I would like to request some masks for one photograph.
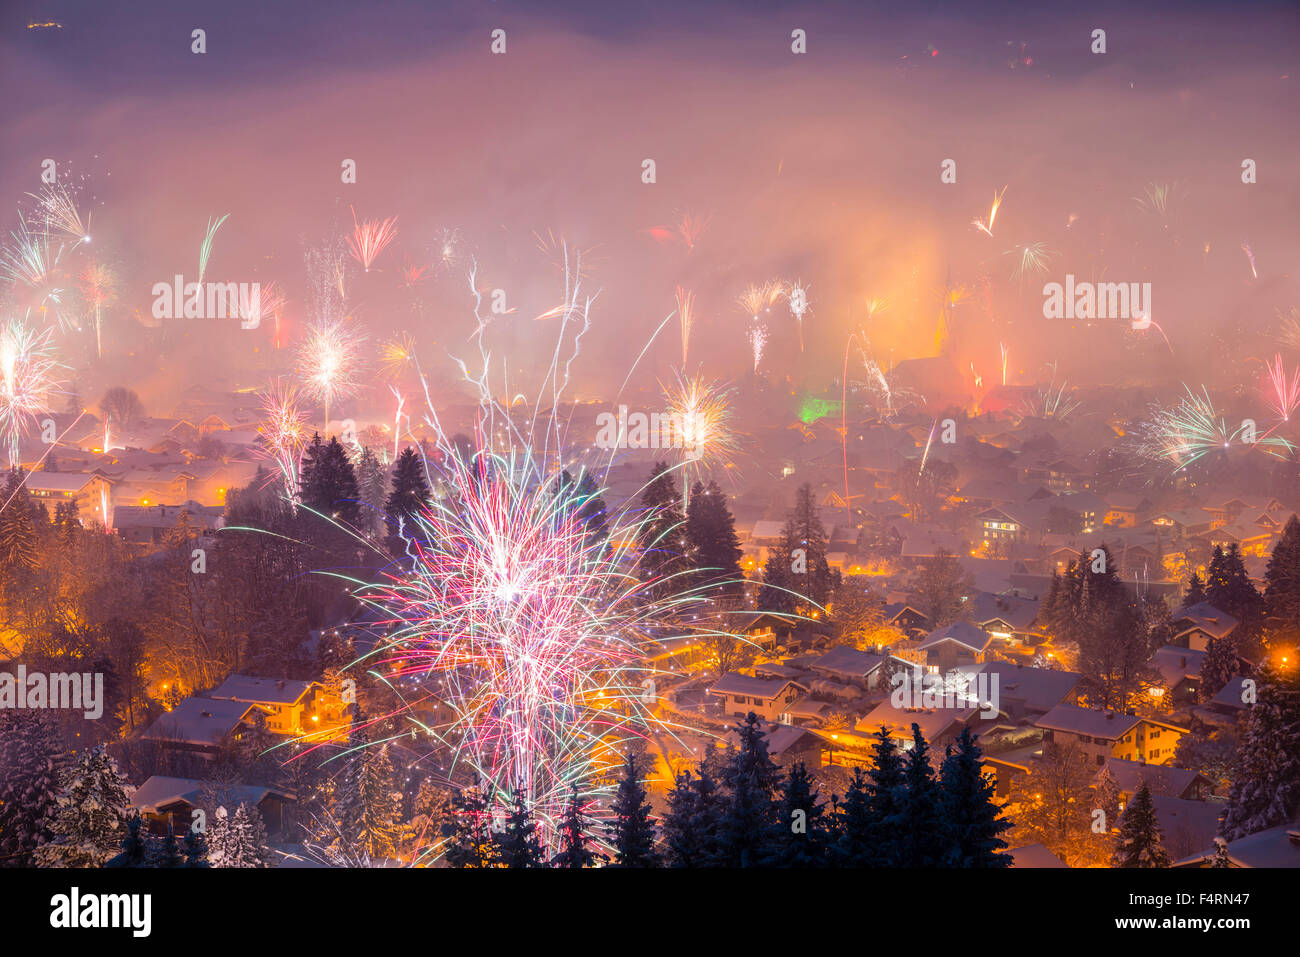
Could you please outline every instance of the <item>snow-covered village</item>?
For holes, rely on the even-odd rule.
[[[0,700],[0,869],[34,881],[50,928],[145,927],[183,911],[161,869],[189,890],[257,878],[303,898],[320,872],[470,888],[468,870],[626,870],[882,871],[881,891],[944,895],[953,871],[998,870],[979,890],[1034,898],[1038,917],[1094,892],[1096,928],[1250,929],[1246,874],[1300,867],[1300,425],[1300,184],[1293,90],[1300,11],[1271,3],[1091,4],[1078,14],[992,3],[882,4],[483,2],[30,2],[0,13],[0,197]],[[113,892],[152,893],[154,909],[110,913]]]

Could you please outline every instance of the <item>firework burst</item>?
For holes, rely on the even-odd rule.
[[[739,449],[735,434],[731,428],[730,390],[716,381],[706,380],[699,376],[685,376],[678,372],[673,382],[661,384],[667,403],[670,421],[676,423],[681,432],[685,463],[692,464],[698,474],[704,474],[725,465]]]
[[[79,284],[82,297],[93,311],[96,339],[97,357],[102,357],[102,321],[103,311],[115,300],[119,287],[118,277],[111,267],[92,259],[84,268],[79,277]]]
[[[1264,392],[1270,408],[1283,422],[1288,422],[1291,416],[1300,405],[1300,367],[1289,375],[1284,367],[1282,354],[1277,354],[1272,363],[1266,364],[1267,383]]]
[[[686,363],[688,358],[689,345],[695,319],[694,312],[695,294],[678,285],[675,292],[675,302],[681,330],[682,358],[683,367]]]
[[[787,286],[785,292],[789,305],[790,311],[796,320],[801,352],[804,351],[804,341],[803,322],[804,318],[811,310],[808,294],[808,287],[803,284],[801,280],[797,280]]]
[[[322,320],[312,325],[298,352],[298,372],[304,392],[311,398],[322,403],[324,407],[325,426],[328,431],[329,407],[334,401],[356,395],[363,386],[360,364],[360,349],[365,340],[365,335],[352,324],[337,320]]]
[[[370,220],[358,223],[353,207],[354,230],[347,240],[352,256],[363,268],[364,272],[369,272],[374,261],[396,237],[396,216],[383,220]]]
[[[1139,451],[1153,460],[1172,464],[1176,473],[1216,452],[1226,452],[1236,445],[1259,448],[1272,454],[1281,454],[1277,450],[1290,450],[1294,448],[1286,439],[1269,435],[1257,436],[1252,424],[1247,420],[1236,426],[1231,425],[1215,407],[1207,389],[1203,387],[1199,395],[1184,384],[1186,395],[1174,406],[1154,408],[1150,421],[1137,432]]]
[[[10,466],[15,466],[21,463],[20,444],[36,425],[38,417],[49,412],[51,399],[58,387],[56,376],[61,367],[51,344],[51,329],[35,331],[19,320],[11,319],[0,329],[0,439],[4,442]]]
[[[993,238],[993,230],[1003,197],[1008,186],[1004,186],[1001,191],[996,191],[989,212],[987,222],[982,218],[977,218],[972,221],[972,225],[989,236]]]
[[[415,343],[408,333],[403,332],[380,344],[380,372],[386,380],[395,381],[415,368]]]
[[[310,430],[306,411],[302,407],[301,396],[297,387],[291,383],[277,381],[258,393],[263,418],[258,430],[263,440],[263,452],[279,469],[286,497],[296,502],[299,489],[299,467],[303,450],[308,442]]]
[[[753,371],[757,374],[768,339],[768,330],[763,324],[755,324],[750,326],[747,332],[747,337],[750,344],[753,360]]]
[[[74,194],[68,187],[61,185],[51,185],[44,188],[39,194],[26,194],[36,201],[37,209],[45,224],[46,233],[57,231],[74,241],[74,245],[90,242],[90,213],[84,219],[77,209]]]
[[[1016,264],[1011,274],[1012,279],[1022,279],[1029,274],[1041,274],[1047,271],[1049,261],[1057,254],[1040,242],[1030,242],[1006,251],[1004,255],[1013,256]]]

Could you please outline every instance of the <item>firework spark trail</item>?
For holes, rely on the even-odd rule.
[[[0,331],[0,438],[4,442],[10,466],[21,464],[21,443],[36,424],[38,416],[47,414],[50,410],[50,398],[58,389],[56,375],[62,367],[51,344],[52,331],[48,328],[38,332],[27,327],[24,322],[11,318]]]
[[[351,254],[363,268],[368,273],[374,261],[396,237],[396,216],[383,220],[369,220],[362,223],[357,221],[355,209],[351,207],[354,221],[354,232],[347,240]]]
[[[1043,274],[1047,271],[1049,260],[1056,255],[1054,251],[1050,250],[1042,242],[1030,242],[1006,251],[1003,255],[1016,256],[1016,265],[1011,274],[1011,279],[1022,279],[1029,273]]]
[[[52,305],[55,309],[55,318],[60,326],[64,326],[65,318],[61,309],[63,290],[54,284],[53,273],[65,251],[62,244],[51,254],[50,237],[47,232],[31,230],[27,221],[20,211],[17,231],[10,234],[13,242],[0,247],[0,273],[7,277],[15,287],[26,286],[32,291],[28,303],[44,312]]]
[[[384,379],[394,381],[415,367],[415,343],[407,332],[402,332],[382,343],[380,349],[380,370]]]
[[[662,385],[671,422],[679,423],[682,432],[683,464],[693,466],[692,470],[698,478],[725,465],[739,449],[735,434],[731,428],[730,389],[715,380],[707,380],[700,376],[686,376],[678,372],[672,382]]]
[[[693,251],[697,243],[711,220],[711,216],[700,217],[684,211],[679,218],[676,228],[678,236],[689,252]]]
[[[1290,417],[1300,405],[1300,368],[1290,375],[1286,372],[1280,352],[1275,357],[1272,363],[1265,366],[1270,386],[1265,391],[1271,410],[1284,422],[1289,422]]]
[[[757,373],[763,356],[765,347],[768,340],[768,331],[766,327],[760,324],[750,325],[747,335],[753,358],[753,371]]]
[[[1009,350],[1005,343],[1000,343],[1001,361],[1001,385],[1007,386]]]
[[[363,386],[360,348],[366,337],[353,323],[326,319],[313,324],[298,351],[298,372],[306,395],[324,405],[325,431],[329,426],[329,407],[334,401],[356,395]]]
[[[297,505],[299,492],[299,470],[303,451],[309,439],[310,430],[307,412],[302,408],[300,392],[295,385],[277,380],[258,393],[264,421],[257,427],[266,445],[262,452],[275,463],[280,472],[286,499]]]
[[[396,461],[399,453],[399,447],[401,436],[401,422],[405,401],[405,399],[396,386],[389,386],[396,400],[396,406],[394,422],[394,436],[393,461]]]
[[[97,357],[102,357],[102,310],[113,301],[119,288],[118,277],[111,267],[92,259],[84,268],[79,278],[80,289],[83,297],[93,310],[96,341]]]
[[[736,300],[748,316],[757,322],[761,313],[768,310],[778,301],[784,292],[783,284],[776,280],[770,280],[766,282],[748,285]]]
[[[790,311],[796,321],[801,352],[804,351],[803,319],[811,310],[807,292],[808,287],[803,284],[801,280],[797,280],[787,286],[786,294],[788,299]]]
[[[44,221],[46,232],[58,231],[74,241],[74,246],[91,241],[89,226],[91,217],[89,212],[84,220],[76,207],[75,197],[70,189],[63,185],[50,185],[43,188],[39,194],[30,193],[26,194],[36,200],[38,209]]]
[[[228,219],[230,214],[228,213],[214,221],[210,217],[207,225],[204,239],[200,247],[198,283],[203,284],[207,266],[209,261],[215,236],[222,224]]]
[[[1236,444],[1258,448],[1276,455],[1275,449],[1293,450],[1294,446],[1284,438],[1266,435],[1256,437],[1254,442],[1249,442],[1251,430],[1246,422],[1234,428],[1229,426],[1225,418],[1216,409],[1205,387],[1197,394],[1184,384],[1186,394],[1176,406],[1154,408],[1150,421],[1138,432],[1138,450],[1152,460],[1172,463],[1177,473],[1214,452],[1230,450]]]
[[[1244,242],[1240,245],[1248,259],[1253,278],[1258,280],[1258,275],[1254,253],[1251,247],[1248,243]]]
[[[996,191],[990,209],[987,223],[981,218],[977,218],[972,221],[972,225],[989,236],[993,238],[993,230],[998,212],[1007,187],[1005,184],[1001,191]]]
[[[675,304],[681,327],[682,361],[683,368],[687,364],[690,339],[694,322],[694,310],[695,294],[677,285],[675,292]]]
[[[1039,386],[1034,396],[1023,400],[1019,410],[1023,417],[1035,417],[1047,419],[1066,420],[1082,403],[1066,393],[1068,382],[1064,380],[1057,386],[1055,380],[1056,369],[1054,364],[1050,366],[1053,373],[1052,378],[1046,386]]]

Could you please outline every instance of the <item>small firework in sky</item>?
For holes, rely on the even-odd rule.
[[[799,279],[786,286],[786,294],[790,311],[796,322],[799,338],[801,353],[804,349],[804,341],[803,322],[804,318],[811,310],[808,294],[808,287]]]
[[[994,197],[988,215],[987,222],[983,219],[978,217],[972,221],[972,225],[989,236],[993,238],[993,230],[1003,197],[1008,186],[1004,186],[1001,191],[995,191]]]
[[[361,388],[360,348],[366,337],[353,323],[338,320],[320,320],[312,325],[298,351],[298,371],[304,393],[323,404],[325,425],[328,430],[330,404],[336,400],[356,395]]]
[[[381,220],[370,220],[358,223],[354,207],[353,209],[354,229],[352,235],[348,237],[348,245],[352,255],[363,268],[364,272],[369,272],[374,261],[396,237],[396,216]]]
[[[230,214],[223,214],[218,220],[209,219],[205,233],[205,237],[201,245],[199,259],[199,272],[198,279],[199,285],[203,284],[216,233],[224,222],[228,219]]]
[[[51,398],[57,390],[56,376],[61,367],[51,343],[52,329],[34,330],[21,321],[10,318],[0,330],[0,440],[4,443],[10,467],[21,463],[20,444],[36,425],[38,416],[49,413]]]
[[[688,358],[689,345],[694,323],[694,311],[695,293],[678,285],[675,292],[675,303],[680,322],[682,351],[682,365],[686,365]]]

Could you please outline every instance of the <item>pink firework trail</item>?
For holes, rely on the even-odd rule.
[[[348,245],[352,255],[362,266],[368,273],[374,261],[396,237],[396,216],[383,220],[369,220],[362,223],[357,222],[355,210],[353,208],[354,232],[348,239]]]
[[[1287,422],[1300,405],[1300,367],[1290,376],[1284,366],[1282,354],[1278,353],[1271,364],[1266,364],[1268,383],[1266,394],[1270,408],[1283,422]]]

